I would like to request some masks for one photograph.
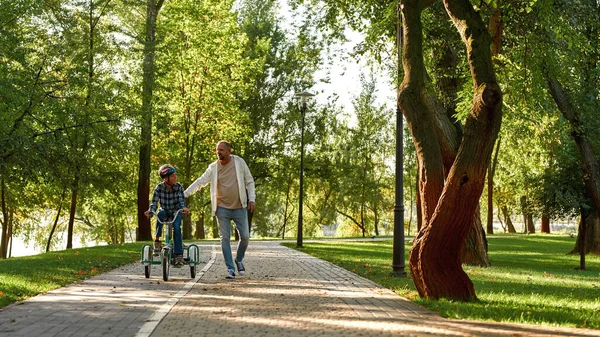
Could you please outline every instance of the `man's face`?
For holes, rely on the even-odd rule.
[[[227,149],[225,144],[223,143],[219,143],[217,146],[216,150],[217,156],[220,161],[228,162],[230,158],[230,149]]]

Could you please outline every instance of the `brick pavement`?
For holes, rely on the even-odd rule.
[[[148,280],[143,277],[143,267],[139,264],[129,265],[71,286],[67,287],[0,309],[0,336],[135,336],[139,337],[176,336],[225,336],[234,335],[257,336],[345,336],[600,336],[600,330],[554,328],[529,325],[466,321],[444,319],[361,277],[329,263],[281,246],[276,242],[251,241],[245,262],[247,274],[234,280],[226,280],[224,263],[217,243],[201,243],[201,254],[204,264],[198,267],[202,270],[193,281],[189,277],[189,268],[172,269],[170,282],[162,282],[159,266],[154,266],[152,279]]]
[[[169,282],[163,282],[161,265],[153,265],[151,279],[146,279],[144,275],[144,267],[139,263],[127,265],[67,287],[61,288],[0,309],[0,337],[26,337],[109,336],[135,336],[150,317],[179,295],[183,297],[185,288],[189,287],[201,277],[201,271],[211,260],[213,247],[204,245],[200,247],[202,264],[199,265],[196,279],[191,279],[189,268],[171,268]]]
[[[215,264],[178,304],[168,314],[150,336],[165,336],[173,332],[178,336],[206,336],[235,335],[275,337],[280,336],[298,337],[303,336],[549,336],[600,336],[600,330],[565,329],[515,324],[507,324],[453,320],[444,319],[383,288],[370,281],[327,262],[281,246],[275,242],[251,242],[245,263],[247,274],[234,280],[224,280],[225,269],[219,253]]]

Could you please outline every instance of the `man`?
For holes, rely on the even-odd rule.
[[[235,279],[234,262],[230,245],[231,229],[231,221],[234,222],[240,238],[237,248],[235,263],[239,275],[243,276],[245,272],[243,261],[249,240],[248,211],[253,212],[255,207],[255,188],[253,178],[247,165],[243,159],[231,154],[232,146],[226,141],[218,141],[216,148],[217,160],[209,165],[204,174],[190,185],[184,192],[186,198],[210,183],[210,188],[212,215],[217,217],[222,251],[227,269],[226,279]]]
[[[177,182],[176,168],[169,164],[165,164],[160,167],[158,171],[159,176],[164,180],[155,187],[149,210],[144,213],[148,217],[156,213],[157,206],[160,201],[161,208],[157,215],[160,220],[164,222],[173,217],[177,211],[181,209],[183,214],[188,213],[183,193],[183,186]],[[181,230],[182,213],[178,213],[173,223],[173,228],[174,244],[173,251],[175,258],[175,266],[178,267],[182,266],[184,262],[183,255],[183,248]],[[156,238],[154,244],[155,251],[160,251],[162,246],[160,240],[163,224],[157,221],[156,226]]]

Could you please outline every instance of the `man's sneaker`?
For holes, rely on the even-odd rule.
[[[183,266],[184,262],[184,260],[183,255],[176,255],[175,258],[175,263],[174,261],[175,267],[179,267]]]
[[[228,270],[228,271],[225,277],[227,279],[233,279],[235,278],[235,274],[233,270]]]
[[[156,252],[160,252],[162,248],[162,243],[159,241],[154,241],[154,251]]]
[[[242,276],[245,274],[245,270],[244,266],[242,262],[235,261],[235,262],[239,275]]]

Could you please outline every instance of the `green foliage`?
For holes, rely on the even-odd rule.
[[[360,95],[353,100],[357,125],[349,128],[346,134],[340,135],[342,145],[337,162],[339,195],[334,206],[337,212],[341,215],[339,219],[342,223],[346,223],[352,227],[357,226],[355,234],[365,235],[378,234],[382,222],[391,223],[392,188],[393,184],[392,171],[392,163],[389,159],[395,148],[392,125],[388,121],[392,120],[392,113],[384,108],[375,105],[375,77],[367,79],[362,76],[361,81],[363,89]]]
[[[549,93],[543,73],[550,72],[557,75],[575,96],[587,129],[586,134],[598,145],[596,130],[600,127],[597,122],[598,100],[588,100],[584,98],[598,82],[590,87],[590,77],[589,62],[594,62],[594,56],[585,53],[598,41],[597,35],[590,39],[589,30],[598,30],[598,20],[589,20],[598,12],[586,7],[590,3],[576,1],[568,4],[560,1],[554,3],[537,1],[533,2],[505,4],[503,8],[504,17],[503,52],[498,59],[499,80],[504,91],[504,119],[501,132],[502,144],[495,180],[496,186],[494,198],[498,204],[516,208],[521,195],[527,195],[529,200],[528,208],[537,216],[544,212],[555,218],[570,217],[591,202],[584,199],[579,156],[573,142],[570,128],[559,112]]]
[[[302,251],[331,262],[395,291],[396,293],[444,316],[457,319],[496,321],[572,327],[600,328],[598,287],[600,286],[597,275],[600,271],[600,257],[591,255],[586,258],[587,271],[576,270],[579,264],[577,255],[565,255],[571,250],[575,239],[563,236],[547,235],[530,235],[526,236],[506,235],[496,235],[489,238],[489,257],[493,267],[485,268],[465,266],[465,270],[474,284],[479,301],[471,302],[420,299],[410,277],[402,278],[390,276],[391,270],[392,241],[313,243],[306,243]],[[405,254],[406,259],[411,245],[407,243]],[[291,243],[284,243],[289,247],[296,247]]]
[[[138,158],[139,138],[145,8],[144,2],[84,1],[1,1],[0,48],[0,167],[6,186],[6,214],[14,235],[33,241],[37,247],[45,247],[58,208],[62,205],[57,231],[65,231],[72,192],[78,192],[74,232],[92,242],[120,242],[129,238],[134,228]],[[165,2],[157,21],[156,85],[154,89],[152,170],[165,161],[180,167],[180,181],[186,186],[214,160],[215,141],[224,138],[233,142],[236,153],[246,159],[256,180],[258,206],[253,219],[253,231],[264,236],[295,236],[298,201],[298,178],[301,114],[293,93],[312,88],[315,72],[326,70],[324,55],[335,53],[334,42],[343,41],[349,27],[362,32],[366,39],[352,53],[339,57],[366,56],[396,77],[396,3],[369,1],[293,1],[292,8],[299,11],[291,28],[282,25],[277,1],[246,0],[238,2],[176,0]],[[502,7],[503,32],[501,54],[495,59],[498,79],[504,94],[502,140],[494,192],[495,204],[517,212],[520,196],[528,195],[528,209],[535,215],[546,213],[557,219],[571,216],[591,203],[584,198],[577,150],[571,132],[585,134],[600,152],[598,132],[599,24],[597,2],[563,1],[484,1],[477,4],[481,15],[488,18],[499,3]],[[355,235],[359,226],[338,210],[357,219],[362,216],[366,233],[374,230],[375,224],[386,230],[391,224],[393,197],[393,132],[395,116],[374,105],[368,78],[363,94],[355,100],[354,112],[337,108],[335,98],[309,102],[306,116],[305,215],[306,236],[320,236],[322,225],[340,224],[339,233]],[[455,106],[458,121],[469,113],[473,89],[464,48],[440,1],[433,4],[423,12],[428,91],[446,106]],[[571,130],[548,95],[544,70],[556,76],[571,94],[582,119],[582,130]],[[405,132],[405,201],[411,212],[414,208],[416,159],[409,133]],[[202,191],[189,200],[194,219],[203,214],[210,224],[208,191]],[[455,80],[457,100],[438,89],[439,82]],[[56,249],[60,243],[55,235],[49,246]],[[355,116],[357,126],[344,121]],[[151,186],[159,181],[153,173]],[[449,57],[456,66],[447,67]],[[88,19],[92,13],[93,31]]]
[[[19,257],[6,260],[0,260],[0,307],[62,287],[90,277],[139,260],[139,253],[144,242],[119,245],[100,246],[91,248],[82,248],[54,252],[27,257]]]

